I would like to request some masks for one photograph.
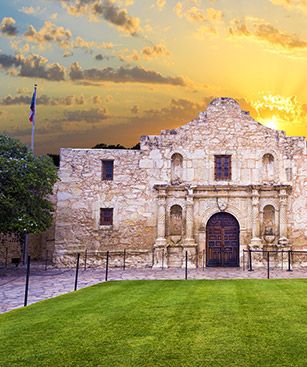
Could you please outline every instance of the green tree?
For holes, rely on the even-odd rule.
[[[4,135],[0,135],[0,233],[8,234],[11,233],[21,234],[28,233],[38,233],[44,231],[51,225],[53,208],[47,196],[52,193],[53,186],[57,179],[57,170],[50,157],[46,156],[35,157],[31,151],[23,144],[17,140]]]

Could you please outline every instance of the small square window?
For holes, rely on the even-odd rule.
[[[100,211],[100,225],[113,225],[113,208],[101,208]]]
[[[102,160],[102,180],[113,180],[113,160]]]
[[[231,180],[231,156],[229,155],[216,155],[215,158],[215,180]]]

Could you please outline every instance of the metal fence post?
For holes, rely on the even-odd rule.
[[[270,277],[270,251],[267,251],[267,279],[271,278]]]
[[[126,266],[126,249],[124,249],[123,258],[123,270],[125,270]]]
[[[25,291],[24,306],[27,306],[28,298],[29,281],[30,271],[30,256],[27,257],[27,261],[26,278]]]
[[[288,267],[287,271],[291,272],[292,271],[291,266],[291,250],[288,250]]]
[[[87,269],[87,254],[88,250],[86,248],[84,256],[84,271],[88,270]]]
[[[196,267],[198,270],[199,264],[199,251],[197,246],[196,251]]]
[[[164,251],[164,247],[162,250],[162,271],[164,268],[164,255],[165,257]]]
[[[80,253],[78,253],[77,256],[76,270],[75,279],[74,291],[78,290],[77,289],[78,279],[79,266],[80,258]]]
[[[281,252],[282,256],[282,260],[281,267],[283,271],[283,265],[284,259],[283,255],[284,251],[282,248]]]
[[[188,274],[187,264],[188,262],[188,253],[189,252],[185,251],[185,280],[187,280]]]
[[[106,256],[106,263],[105,276],[105,280],[107,283],[108,279],[108,275],[109,259],[109,251],[107,251]]]
[[[248,249],[249,259],[249,267],[248,271],[253,271],[252,264],[252,253],[250,249]]]
[[[47,270],[48,260],[48,251],[46,251],[46,255],[45,264],[45,272]]]

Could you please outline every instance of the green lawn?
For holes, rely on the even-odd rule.
[[[118,366],[198,366],[207,367],[254,366],[290,366],[307,367],[307,280],[227,280],[225,281],[129,281],[105,283],[0,315],[0,366],[53,366],[105,366],[109,367]]]

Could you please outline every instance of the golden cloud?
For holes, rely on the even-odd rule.
[[[165,7],[166,3],[166,0],[156,0],[156,5],[159,10],[161,10]]]
[[[233,36],[254,38],[254,39],[267,42],[274,46],[289,50],[294,49],[303,49],[307,48],[307,41],[301,39],[295,34],[291,34],[280,30],[269,23],[265,23],[259,19],[255,18],[246,18],[242,21],[236,19],[232,21],[229,29],[229,33]]]
[[[16,25],[16,21],[14,18],[10,17],[4,17],[1,22],[0,25],[0,32],[8,36],[13,36],[17,35],[18,31]]]
[[[57,26],[52,22],[47,20],[41,29],[37,31],[34,26],[30,25],[24,35],[29,42],[35,42],[41,45],[43,45],[49,42],[55,42],[62,48],[68,48],[70,45],[70,41],[72,37],[72,33],[70,30],[66,29],[62,26]]]
[[[272,4],[284,7],[285,8],[291,10],[297,10],[305,12],[307,11],[307,1],[305,0],[270,0]]]

